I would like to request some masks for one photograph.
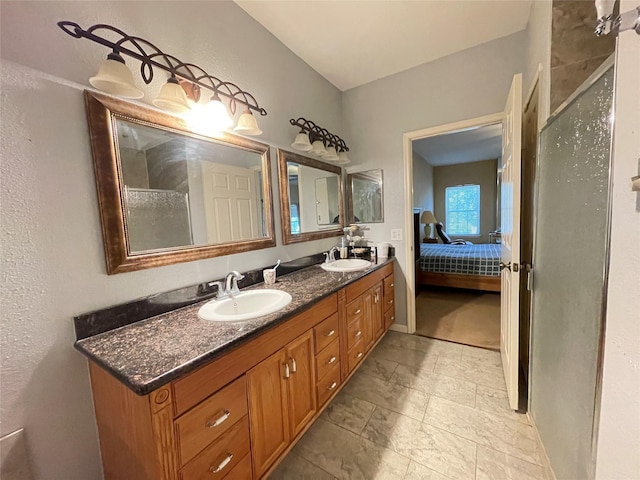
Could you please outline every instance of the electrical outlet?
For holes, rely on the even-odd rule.
[[[392,240],[397,240],[401,241],[402,239],[402,229],[391,229],[390,234],[391,241]]]

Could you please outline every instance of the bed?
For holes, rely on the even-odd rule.
[[[416,270],[417,282],[422,285],[428,285],[500,292],[500,244],[478,244],[474,245],[440,244],[427,243],[420,246],[420,256],[416,263]]]

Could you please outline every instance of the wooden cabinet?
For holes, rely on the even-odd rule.
[[[256,366],[247,373],[247,383],[254,478],[259,478],[283,452],[288,446],[290,441],[305,427],[316,411],[316,391],[313,332],[310,330],[273,355]]]

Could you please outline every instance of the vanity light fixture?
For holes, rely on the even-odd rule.
[[[199,92],[202,87],[214,93],[205,110],[213,115],[209,120],[217,131],[231,127],[233,120],[229,114],[235,115],[238,104],[245,106],[234,131],[247,135],[258,135],[262,133],[252,112],[257,112],[262,116],[267,116],[267,111],[259,106],[254,96],[233,83],[224,81],[210,74],[195,64],[183,62],[174,56],[163,52],[150,42],[142,38],[129,35],[117,28],[106,24],[96,24],[84,30],[76,23],[69,21],[61,21],[56,24],[66,33],[75,38],[85,38],[109,48],[111,52],[101,66],[97,75],[89,79],[91,85],[98,89],[117,96],[135,99],[143,98],[144,93],[136,87],[132,73],[126,66],[123,55],[140,60],[140,74],[145,84],[150,84],[154,76],[154,68],[169,72],[169,79],[153,102],[155,106],[174,113],[187,113],[191,107],[189,99],[197,103],[200,97]],[[112,41],[100,35],[105,31],[110,37],[119,36],[119,39]],[[220,96],[225,97],[228,102],[228,109],[222,102]]]
[[[299,151],[307,152],[320,157],[324,160],[341,164],[346,164],[350,162],[346,155],[349,150],[344,140],[338,136],[312,122],[301,117],[297,119],[290,119],[290,124],[300,128],[300,130],[291,146],[293,148]]]

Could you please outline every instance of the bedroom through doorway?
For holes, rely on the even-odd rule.
[[[496,351],[500,350],[501,309],[500,288],[500,238],[500,184],[502,161],[502,123],[500,119],[480,126],[451,131],[412,141],[413,171],[415,269],[416,287],[416,334],[424,336]]]

